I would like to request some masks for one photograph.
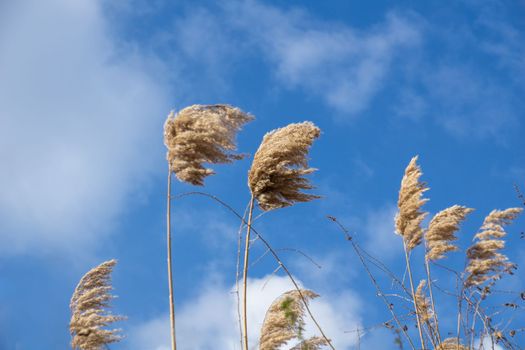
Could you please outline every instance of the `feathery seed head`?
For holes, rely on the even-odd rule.
[[[314,188],[304,176],[317,170],[308,167],[307,154],[313,142],[320,134],[320,129],[310,122],[304,122],[289,125],[285,127],[271,131],[265,135],[261,144],[255,155],[248,177],[248,183],[252,194],[256,199],[261,209],[265,211],[290,206],[297,202],[306,202],[320,197],[302,192],[300,191]]]
[[[489,280],[496,280],[501,278],[504,273],[511,273],[515,265],[509,262],[507,257],[498,251],[503,249],[506,242],[502,239],[506,234],[503,226],[511,223],[521,212],[522,208],[510,208],[505,210],[493,210],[485,219],[479,233],[475,234],[475,242],[467,251],[468,264],[466,268],[468,275],[465,284],[467,287],[478,286]]]
[[[302,341],[298,344],[296,345],[292,348],[289,350],[317,350],[322,349],[323,346],[327,346],[328,345],[327,341],[324,338],[315,336],[308,339]]]
[[[425,295],[423,290],[426,285],[426,280],[421,280],[416,290],[415,299],[419,316],[422,322],[429,322],[432,317],[432,310],[430,306],[430,301]]]
[[[170,168],[179,180],[196,185],[203,185],[205,177],[215,173],[212,169],[203,167],[203,163],[211,163],[215,164],[230,163],[245,156],[233,153],[236,149],[235,136],[244,124],[254,119],[254,117],[232,106],[219,104],[217,105],[192,105],[181,110],[176,114],[172,111],[169,115],[164,126],[164,143],[168,149],[167,158]]]
[[[277,350],[282,345],[293,339],[301,336],[305,323],[304,319],[305,307],[298,290],[293,290],[285,293],[278,297],[271,305],[267,311],[261,331],[259,346],[259,350]],[[309,290],[301,290],[301,293],[307,301],[317,297],[317,294]]]
[[[415,156],[411,160],[405,171],[405,173],[402,179],[398,202],[398,212],[396,216],[396,232],[403,237],[408,252],[421,243],[423,232],[420,224],[428,213],[421,211],[421,207],[429,200],[422,198],[423,193],[428,190],[425,184],[419,181],[422,174],[420,167],[416,163],[419,156]]]
[[[428,246],[428,250],[426,254],[426,260],[436,260],[444,258],[446,253],[452,251],[457,251],[458,249],[452,242],[458,239],[457,238],[454,233],[458,230],[460,224],[474,209],[456,205],[455,205],[440,212],[433,217],[426,232],[425,236]]]
[[[436,350],[467,350],[469,349],[465,346],[461,344],[458,345],[458,343],[457,338],[447,338],[441,343],[436,347]]]
[[[112,323],[124,319],[124,317],[113,315],[106,310],[109,306],[109,302],[115,297],[110,294],[112,288],[110,283],[111,273],[113,268],[117,260],[109,260],[92,269],[84,275],[77,286],[71,299],[70,306],[72,314],[70,325],[70,332],[73,338],[71,344],[73,349],[90,350],[102,350],[107,344],[120,341],[121,337],[119,329],[103,329]]]

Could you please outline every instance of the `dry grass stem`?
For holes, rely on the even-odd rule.
[[[104,329],[110,324],[123,319],[123,317],[114,315],[107,311],[110,301],[115,297],[110,294],[112,287],[110,281],[112,270],[116,263],[116,260],[109,260],[92,269],[84,275],[77,286],[71,299],[70,306],[72,314],[70,325],[70,332],[72,336],[72,340],[71,344],[73,349],[90,350],[100,350],[105,348],[107,344],[117,342],[121,340],[120,329]]]
[[[448,252],[458,250],[457,246],[452,243],[457,240],[455,233],[459,228],[460,224],[473,209],[457,205],[455,205],[440,212],[433,217],[426,232],[425,237],[428,247],[426,255],[426,260],[436,260],[444,258],[445,254]]]
[[[515,265],[509,262],[507,257],[498,251],[504,248],[506,242],[502,239],[506,234],[503,226],[511,223],[521,212],[522,208],[511,208],[504,210],[493,210],[485,219],[480,231],[475,236],[476,242],[467,251],[468,264],[466,268],[468,275],[465,282],[466,287],[478,286],[489,280],[495,280],[500,279],[503,273],[511,273]]]
[[[270,210],[290,206],[297,202],[306,202],[319,197],[314,195],[304,193],[301,191],[314,188],[304,176],[316,170],[308,167],[307,154],[313,142],[320,134],[320,129],[310,122],[303,123],[291,124],[285,127],[271,131],[265,135],[261,144],[255,155],[249,174],[248,180],[250,189],[262,210]]]
[[[283,294],[274,301],[268,309],[262,326],[259,344],[259,350],[277,350],[280,346],[285,344],[292,339],[301,338],[305,323],[304,319],[305,313],[305,305],[298,290],[292,290]],[[310,300],[319,296],[310,290],[301,290],[302,297]]]
[[[167,158],[171,171],[175,173],[179,180],[195,185],[203,185],[204,178],[215,173],[212,169],[203,167],[203,163],[229,163],[245,156],[233,153],[236,149],[235,136],[244,124],[254,119],[254,117],[232,106],[219,104],[217,105],[192,105],[181,110],[176,114],[172,111],[169,115],[164,126],[164,143],[168,149]]]
[[[396,228],[396,232],[402,236],[406,246],[407,251],[410,251],[422,242],[423,230],[421,224],[427,214],[420,209],[427,200],[422,198],[423,193],[429,189],[422,183],[419,180],[422,174],[420,167],[416,163],[418,157],[414,156],[411,160],[405,171],[405,173],[402,179],[398,202],[398,213],[395,220]]]

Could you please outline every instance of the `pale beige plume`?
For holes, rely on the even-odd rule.
[[[319,197],[301,191],[314,188],[305,176],[317,170],[308,167],[307,153],[313,142],[320,134],[320,129],[310,122],[291,124],[285,127],[271,131],[265,135],[261,144],[255,155],[248,177],[248,182],[252,195],[256,198],[260,208],[266,211],[292,205],[297,202],[306,202]]]
[[[436,347],[436,350],[468,350],[468,348],[460,343],[458,346],[458,342],[457,338],[447,338],[441,343]]]
[[[267,311],[261,330],[259,345],[259,350],[277,350],[282,345],[295,338],[301,338],[305,323],[304,319],[305,311],[304,303],[298,290],[293,290],[284,293],[273,302]],[[301,290],[301,293],[307,301],[319,296],[311,290]]]
[[[421,280],[418,286],[415,294],[415,298],[418,311],[421,321],[426,323],[431,321],[432,317],[432,310],[429,298],[427,298],[424,292],[424,289],[426,285],[426,280]]]
[[[474,286],[478,286],[489,280],[495,280],[500,279],[503,273],[511,273],[515,265],[509,262],[507,257],[499,252],[505,247],[505,241],[502,239],[506,234],[503,226],[511,223],[521,212],[523,208],[510,208],[505,210],[493,210],[485,219],[480,232],[474,236],[476,242],[467,251],[468,264],[466,268],[467,276],[465,283],[467,287]]]
[[[418,156],[414,156],[405,170],[401,183],[398,201],[398,212],[395,219],[396,229],[396,233],[402,236],[406,246],[407,251],[411,250],[421,243],[423,232],[421,224],[425,217],[428,213],[421,211],[421,207],[429,200],[422,198],[423,193],[428,190],[425,184],[419,181],[422,174],[421,170],[417,163]]]
[[[112,289],[110,281],[112,270],[116,263],[116,260],[109,260],[92,269],[83,276],[77,286],[71,299],[70,306],[72,314],[70,322],[70,332],[72,336],[72,340],[71,344],[73,349],[90,350],[103,350],[108,344],[120,341],[122,337],[119,329],[106,329],[110,324],[123,319],[125,317],[113,315],[108,311],[110,301],[115,297],[109,293]]]
[[[447,252],[459,250],[453,242],[457,240],[455,233],[459,228],[460,223],[465,219],[467,215],[475,209],[463,207],[465,206],[454,205],[436,214],[432,219],[425,234],[425,239],[427,243],[427,247],[426,260],[438,260],[443,258]]]
[[[169,115],[164,126],[164,143],[168,149],[167,158],[171,170],[179,180],[195,185],[203,185],[205,177],[214,174],[213,170],[205,167],[203,163],[229,163],[245,156],[233,153],[236,149],[235,136],[244,124],[254,119],[254,117],[232,106],[219,104],[217,105],[192,105],[181,110],[176,114],[172,111]]]
[[[319,350],[323,348],[324,346],[328,345],[327,341],[324,338],[320,337],[312,337],[310,338],[302,341],[298,344],[291,348],[290,350]]]

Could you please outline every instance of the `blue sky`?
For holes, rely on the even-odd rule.
[[[426,210],[433,214],[455,203],[475,208],[459,233],[463,252],[489,211],[521,205],[512,186],[516,183],[525,191],[525,81],[525,2],[488,1],[401,1],[295,1],[231,0],[219,1],[67,0],[1,2],[0,7],[0,189],[0,350],[55,349],[68,348],[69,299],[79,278],[90,268],[111,257],[120,260],[114,273],[115,312],[129,316],[121,325],[127,338],[111,349],[168,350],[168,308],[164,238],[166,175],[165,149],[162,143],[162,126],[169,111],[193,104],[228,103],[239,107],[257,117],[238,136],[240,151],[254,154],[265,132],[292,122],[311,120],[323,130],[311,151],[311,165],[320,170],[310,177],[322,199],[265,214],[255,225],[276,248],[298,248],[323,266],[320,270],[301,255],[284,249],[280,254],[303,285],[322,295],[312,306],[338,349],[355,349],[356,337],[350,331],[384,322],[389,317],[342,234],[324,216],[336,215],[355,235],[363,247],[403,275],[401,240],[394,235],[393,220],[401,176],[411,157],[417,154],[430,190]],[[182,349],[238,349],[238,336],[231,290],[234,282],[238,222],[226,210],[203,198],[191,197],[174,201],[174,256],[178,335]],[[290,285],[281,274],[268,278],[277,265],[267,256],[251,268],[251,338],[256,339],[265,308]],[[249,199],[246,176],[251,158],[226,166],[215,166],[217,174],[207,179],[204,191],[217,195],[242,213]],[[519,238],[525,226],[523,216],[509,227],[508,255],[516,264],[525,265],[525,240]],[[360,342],[363,349],[395,349],[393,333],[380,327],[371,329]],[[441,296],[443,329],[454,330],[453,299]],[[521,270],[500,282],[503,290],[525,290]],[[447,266],[464,266],[461,251],[445,261]],[[450,276],[436,271],[437,280],[450,288]],[[175,192],[192,191],[189,185],[176,183]],[[263,254],[265,249],[255,243],[252,256]],[[414,260],[421,261],[421,251],[414,252]],[[524,346],[523,333],[517,341]]]

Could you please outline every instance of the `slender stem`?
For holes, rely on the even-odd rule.
[[[171,179],[172,177],[171,166],[168,173],[167,198],[167,262],[168,270],[169,292],[170,313],[171,337],[171,346],[172,350],[176,350],[175,316],[174,297],[173,288],[172,265],[171,235]]]
[[[431,303],[432,310],[435,326],[435,331],[438,343],[439,344],[443,343],[442,342],[440,335],[439,326],[435,304],[433,293],[432,282],[429,264],[428,260],[425,257],[425,264],[427,275],[429,291]]]
[[[461,322],[462,320],[462,305],[464,289],[464,285],[462,281],[461,280],[460,294],[459,292],[458,299],[458,306],[457,325],[457,337],[456,335],[457,341],[457,346],[459,349],[460,343]]]
[[[422,346],[422,349],[426,349],[426,347],[424,339],[422,330],[422,326],[420,318],[418,306],[417,304],[415,292],[413,280],[412,273],[410,265],[410,261],[406,244],[403,238],[403,245],[404,249],[407,268],[412,295],[413,305],[414,303],[414,309],[416,314],[416,318],[418,329],[419,334]]]
[[[270,252],[273,257],[282,268],[294,286],[298,293],[303,303],[308,314],[321,334],[321,335],[331,349],[335,350],[330,339],[326,335],[322,329],[314,316],[311,311],[308,305],[308,301],[303,294],[297,282],[291,273],[286,266],[282,261],[276,251],[272,247],[269,243],[256,229],[252,227],[252,231]],[[198,195],[207,197],[217,202],[232,213],[239,219],[246,224],[248,224],[240,214],[228,204],[217,197],[213,195],[203,192],[194,191],[190,192],[183,193],[177,196],[179,198],[192,195]]]
[[[406,337],[411,347],[415,350],[416,348],[406,330],[401,324],[398,318],[393,309],[393,306],[389,302],[385,295],[382,291],[378,283],[374,277],[365,261],[363,256],[359,250],[357,245],[348,231],[336,218],[332,216],[328,216],[328,219],[332,221],[338,225],[341,230],[345,235],[346,239],[350,242],[354,250],[359,258],[367,273],[369,277],[376,289],[379,296],[381,297],[391,314],[398,327],[403,333]]]
[[[240,269],[241,243],[242,245],[242,233],[244,226],[244,219],[246,216],[249,208],[249,204],[248,204],[243,215],[243,218],[239,227],[238,233],[237,252],[236,261],[235,290],[237,305],[237,312],[239,332],[241,350],[243,346],[243,332],[242,325],[241,306],[240,295],[239,291]]]
[[[252,194],[250,201],[250,206],[248,216],[247,231],[245,239],[244,263],[243,272],[243,298],[242,302],[243,324],[243,340],[244,350],[248,350],[248,338],[247,315],[247,278],[248,272],[249,254],[250,238],[252,217],[253,213],[254,202],[255,198]]]

